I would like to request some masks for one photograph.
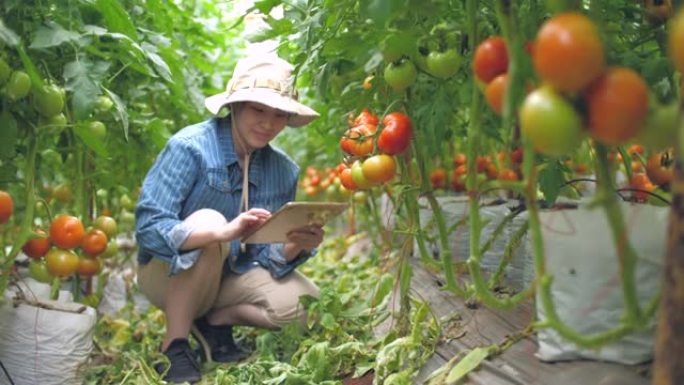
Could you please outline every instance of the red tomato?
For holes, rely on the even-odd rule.
[[[340,174],[340,181],[342,185],[343,186],[349,190],[356,190],[358,187],[354,181],[352,177],[352,170],[349,168],[345,168]]]
[[[396,163],[393,156],[384,154],[380,154],[371,157],[363,161],[362,168],[363,176],[370,182],[374,184],[378,184],[386,182],[392,179],[396,172]]]
[[[63,249],[70,249],[80,245],[81,241],[85,234],[85,231],[83,225],[79,219],[73,216],[65,215],[60,215],[52,222],[49,231],[52,242],[57,246]]]
[[[500,180],[507,181],[517,181],[519,178],[517,173],[513,170],[509,168],[506,168],[502,169],[498,176],[499,181]]]
[[[452,189],[456,192],[461,192],[465,191],[465,183],[463,179],[463,175],[462,174],[458,174],[456,173],[456,169],[454,169],[450,183]]]
[[[85,254],[91,257],[94,257],[100,254],[106,250],[108,241],[107,236],[104,232],[98,229],[93,229],[88,231],[82,239],[80,244],[81,248]]]
[[[484,83],[488,83],[498,76],[506,72],[508,65],[508,54],[505,40],[501,36],[496,36],[485,39],[476,48],[473,59],[473,69],[476,77]]]
[[[390,155],[402,154],[408,147],[410,143],[412,135],[412,126],[410,118],[401,112],[393,112],[383,117],[383,128],[378,138],[378,149],[383,152]]]
[[[22,248],[22,251],[28,256],[32,258],[37,259],[43,257],[47,253],[50,248],[51,244],[50,240],[46,232],[41,229],[38,229],[34,232],[41,237],[31,239],[26,242]]]
[[[588,127],[590,136],[601,143],[609,145],[618,145],[636,136],[642,127],[648,112],[648,88],[644,80],[634,71],[627,68],[614,67],[609,69],[588,88],[584,96],[588,111]]]
[[[78,264],[77,271],[80,277],[90,277],[96,275],[100,271],[101,265],[99,258],[91,258],[81,257]]]
[[[447,175],[445,169],[440,167],[440,168],[435,169],[430,173],[429,178],[431,185],[433,189],[438,189],[446,187],[446,179]]]
[[[508,74],[501,74],[488,83],[485,89],[485,98],[489,105],[496,114],[501,115],[503,111],[503,103],[506,90],[508,83]]]
[[[48,271],[52,276],[60,277],[64,278],[72,275],[77,270],[79,262],[79,257],[75,254],[69,251],[57,248],[52,248],[47,254],[45,258]]]
[[[353,126],[366,125],[366,124],[374,126],[377,126],[379,122],[378,116],[370,112],[368,108],[364,108],[360,114],[355,118],[353,122]]]
[[[663,152],[654,154],[648,157],[646,168],[646,174],[653,183],[660,186],[670,183],[673,178],[673,167],[674,161],[668,152]]]
[[[458,153],[454,155],[453,162],[454,166],[466,165],[467,158],[465,154],[461,153]]]
[[[13,212],[13,201],[11,196],[5,191],[0,190],[0,224],[6,224]]]
[[[533,59],[535,69],[540,78],[560,91],[575,92],[582,90],[601,74],[605,65],[605,57],[602,43],[597,28],[589,18],[579,13],[569,12],[556,15],[544,23],[537,34]]]

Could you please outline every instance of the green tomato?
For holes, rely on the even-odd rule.
[[[88,123],[88,128],[89,132],[99,139],[103,140],[106,136],[107,132],[107,129],[104,123],[100,122],[102,121],[92,121]]]
[[[10,76],[12,71],[11,67],[8,65],[4,59],[0,58],[0,86],[4,85],[6,83]]]
[[[43,117],[50,118],[60,113],[65,105],[64,94],[64,90],[56,85],[46,85],[42,89],[34,91],[34,105],[37,110]]]
[[[49,272],[45,260],[42,258],[38,259],[32,259],[29,263],[29,273],[32,278],[39,282],[48,283],[52,282],[53,276]]]
[[[560,156],[568,154],[575,150],[581,143],[584,137],[581,118],[575,109],[566,99],[551,88],[543,85],[528,95],[524,101],[520,111],[520,118],[521,130],[523,137],[530,141],[537,152],[551,156]]]
[[[110,240],[117,232],[117,224],[115,219],[111,217],[102,215],[97,217],[94,223],[95,228],[103,231],[107,236]]]
[[[23,98],[27,96],[30,90],[31,86],[31,81],[27,73],[20,70],[18,70],[13,72],[6,86],[7,95],[9,99],[15,101]]]
[[[678,103],[673,103],[663,106],[657,106],[649,115],[643,129],[639,132],[638,141],[651,150],[656,151],[660,151],[672,146],[676,142],[680,109]]]
[[[135,204],[132,199],[127,195],[129,194],[123,194],[120,198],[120,203],[121,207],[127,210],[134,210],[135,208]]]
[[[117,241],[113,239],[108,242],[108,243],[107,247],[104,252],[99,256],[104,259],[113,257],[114,256],[118,253],[118,249],[119,249]]]
[[[360,161],[356,161],[352,166],[351,171],[352,179],[359,189],[367,189],[372,187],[372,183],[366,179],[363,173],[362,164]]]
[[[95,103],[95,110],[98,112],[105,112],[110,111],[114,104],[112,100],[112,99],[105,95],[100,95],[97,99]]]
[[[381,47],[383,58],[386,62],[397,62],[402,56],[409,55],[415,48],[415,37],[407,32],[401,31],[390,35],[382,42]]]
[[[449,49],[443,52],[434,51],[429,54],[426,60],[427,70],[428,73],[440,79],[446,79],[457,73],[460,65],[461,58],[455,49]]]
[[[130,229],[134,226],[135,222],[135,215],[131,212],[125,209],[122,209],[120,215],[119,219],[119,223],[126,229]]]
[[[409,60],[404,60],[398,64],[392,63],[388,64],[384,72],[384,78],[393,90],[399,93],[403,92],[417,80],[417,72],[413,63]]]

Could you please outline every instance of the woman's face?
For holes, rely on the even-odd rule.
[[[252,102],[245,102],[238,105],[236,117],[237,119],[236,125],[240,135],[249,147],[249,150],[263,148],[283,130],[288,120],[288,114],[285,112],[260,103]]]

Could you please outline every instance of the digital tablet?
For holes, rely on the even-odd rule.
[[[348,207],[348,203],[332,202],[288,202],[277,211],[265,222],[261,226],[242,238],[242,243],[278,243],[287,242],[287,233],[294,229],[314,224],[323,226],[332,218],[340,214]]]

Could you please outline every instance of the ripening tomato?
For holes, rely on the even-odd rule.
[[[358,187],[354,181],[352,177],[352,172],[350,168],[345,168],[340,174],[340,181],[342,185],[343,186],[347,189],[352,191],[357,189]]]
[[[671,22],[669,27],[668,42],[670,56],[675,68],[682,74],[684,74],[684,6],[677,14]]]
[[[450,185],[453,191],[457,192],[461,192],[465,191],[466,188],[465,183],[463,179],[464,178],[462,174],[459,174],[455,173],[456,169],[455,168],[450,181]]]
[[[340,147],[345,153],[357,156],[363,156],[372,152],[373,148],[373,140],[372,136],[373,134],[367,125],[360,125],[347,130],[340,141]]]
[[[587,90],[584,96],[588,111],[588,128],[590,136],[601,143],[609,145],[618,145],[636,136],[641,128],[647,116],[649,104],[648,93],[648,88],[641,76],[631,69],[619,67],[612,67],[597,79]]]
[[[488,83],[485,89],[485,98],[487,102],[492,109],[496,114],[501,115],[503,111],[503,103],[506,90],[508,83],[508,74],[504,73],[496,77]]]
[[[440,167],[435,169],[430,172],[429,177],[430,182],[433,189],[440,189],[445,187],[447,177],[445,168]]]
[[[390,155],[395,155],[403,153],[409,146],[412,136],[412,126],[410,118],[406,115],[400,112],[393,112],[383,117],[383,128],[378,137],[378,149],[383,152]]]
[[[517,181],[519,178],[517,172],[509,168],[505,168],[503,169],[502,169],[498,176],[498,179],[504,181]]]
[[[533,59],[534,67],[540,78],[560,91],[571,92],[577,92],[582,90],[586,87],[602,73],[605,65],[605,56],[602,43],[597,28],[589,18],[573,11],[556,15],[544,23],[538,32],[535,44],[535,53]]]
[[[93,258],[81,257],[78,264],[77,271],[78,275],[85,278],[94,276],[96,274],[100,271],[101,265],[99,258]]]
[[[370,157],[362,162],[362,169],[363,175],[370,183],[379,184],[386,182],[392,179],[396,173],[396,163],[393,156],[385,154],[381,154]]]
[[[578,113],[569,102],[550,87],[543,86],[527,95],[520,110],[520,122],[522,135],[530,141],[537,152],[552,156],[559,156],[567,154],[576,149],[583,139],[582,122]]]
[[[50,240],[46,232],[41,229],[34,230],[37,236],[39,237],[30,239],[23,245],[22,250],[26,255],[32,258],[37,259],[43,257],[47,253],[51,246]]]
[[[486,84],[493,80],[496,77],[506,72],[508,67],[508,54],[505,40],[499,36],[495,36],[486,39],[481,42],[476,49],[473,58],[473,69],[477,78]]]
[[[73,199],[73,194],[71,189],[68,184],[62,183],[54,188],[53,192],[53,196],[60,202],[64,203],[68,203]]]
[[[364,190],[372,187],[374,184],[365,177],[363,171],[362,166],[362,162],[357,160],[353,164],[351,168],[351,173],[353,181],[356,185],[358,189]]]
[[[6,224],[13,212],[13,201],[11,196],[5,191],[0,190],[0,224]]]
[[[52,241],[55,245],[63,249],[70,249],[79,246],[85,234],[84,228],[82,222],[76,217],[62,214],[58,216],[51,224],[49,233]]]
[[[656,187],[650,180],[646,174],[642,173],[634,173],[631,178],[629,182],[629,187],[642,191],[635,191],[631,194],[633,198],[638,201],[643,201],[647,200],[649,196],[648,192],[655,191]]]
[[[646,166],[646,174],[653,183],[660,186],[668,184],[672,181],[674,172],[673,168],[674,164],[674,160],[667,151],[650,155],[648,158]]]
[[[108,241],[107,235],[101,230],[97,229],[92,229],[87,232],[83,238],[82,238],[80,246],[83,252],[90,257],[94,257],[99,255],[106,250]]]
[[[75,254],[69,251],[53,247],[47,254],[45,258],[48,272],[53,276],[60,277],[68,277],[75,273],[78,267],[79,261],[79,257]]]
[[[453,162],[454,166],[459,167],[457,166],[465,165],[467,160],[467,158],[465,154],[461,153],[456,153],[453,158]]]
[[[377,126],[379,122],[378,116],[370,112],[368,108],[364,108],[360,114],[354,119],[352,127],[362,125],[366,125]]]

